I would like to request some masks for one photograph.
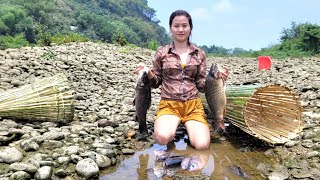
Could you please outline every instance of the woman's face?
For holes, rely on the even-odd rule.
[[[178,42],[183,43],[188,41],[188,38],[191,32],[191,28],[189,24],[188,19],[186,16],[180,15],[182,16],[177,16],[173,18],[172,24],[170,28],[170,30],[172,34],[173,41],[177,41]]]

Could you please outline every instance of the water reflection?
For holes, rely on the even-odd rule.
[[[230,179],[228,180],[239,179],[266,179],[261,172],[257,171],[257,165],[260,163],[265,163],[269,164],[273,163],[272,159],[261,152],[242,152],[235,148],[227,141],[223,141],[216,143],[212,143],[209,150],[199,151],[187,145],[188,144],[184,141],[186,137],[172,144],[167,147],[155,144],[150,148],[143,151],[136,152],[131,158],[126,159],[117,167],[116,171],[105,175],[101,176],[101,180],[128,179],[139,179],[143,180],[150,179],[150,180],[157,179],[161,179],[156,176],[153,171],[154,167],[159,166],[159,162],[156,161],[156,157],[154,153],[155,150],[163,149],[169,152],[172,151],[174,155],[183,155],[188,157],[193,156],[199,156],[203,162],[201,170],[190,172],[188,170],[184,170],[179,167],[174,169],[176,174],[171,178],[167,176],[162,177],[162,179],[213,179],[217,180],[221,179],[223,180]]]
[[[212,146],[209,150],[199,151],[189,146],[185,143],[183,139],[179,141],[171,144],[167,146],[163,146],[161,145],[155,144],[150,148],[143,151],[136,152],[132,157],[121,162],[121,163],[115,172],[105,175],[101,177],[102,180],[115,179],[139,179],[143,180],[150,179],[150,180],[155,179],[160,179],[154,174],[153,169],[154,167],[159,166],[159,162],[156,161],[156,157],[154,151],[159,149],[165,150],[169,152],[173,151],[173,155],[181,155],[190,157],[195,156],[199,156],[202,161],[201,167],[201,171],[188,172],[187,170],[183,170],[180,168],[176,168],[176,175],[183,174],[187,176],[189,175],[200,174],[204,177],[209,177],[214,170],[214,159],[210,151],[212,151]],[[163,177],[163,179],[168,179],[168,177]]]

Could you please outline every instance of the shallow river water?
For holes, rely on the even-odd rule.
[[[229,140],[221,140],[211,143],[209,150],[202,151],[198,151],[191,147],[186,142],[187,136],[185,136],[171,146],[161,146],[155,143],[152,147],[145,150],[136,152],[134,155],[122,161],[120,165],[113,170],[106,172],[104,172],[100,179],[105,180],[137,179],[146,180],[161,179],[156,177],[152,169],[160,163],[156,161],[154,151],[159,149],[168,150],[173,150],[173,155],[186,155],[190,156],[197,155],[202,157],[206,161],[204,167],[200,170],[191,172],[177,168],[175,175],[171,177],[163,176],[162,179],[210,179],[219,180],[248,179],[267,179],[263,172],[259,170],[266,164],[273,164],[277,162],[271,157],[266,155],[263,151],[255,150],[250,150],[250,148],[244,147],[240,147],[236,144],[241,144],[241,142],[233,142]],[[244,172],[246,176],[238,176],[240,174],[230,168],[231,167],[239,167],[243,173]]]

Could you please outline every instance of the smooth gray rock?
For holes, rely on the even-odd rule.
[[[8,148],[2,149],[0,151],[0,162],[9,163],[20,162],[22,160],[23,156],[23,155],[20,151],[15,148],[10,148],[6,147]]]
[[[26,180],[31,179],[30,173],[29,175],[27,172],[23,171],[16,171],[18,172],[14,172],[10,177],[10,179],[15,180]]]
[[[36,180],[46,180],[51,179],[52,173],[53,173],[52,171],[52,167],[48,166],[44,166],[40,168],[39,168],[35,175],[34,176]]]
[[[77,163],[76,168],[77,173],[83,176],[87,179],[93,179],[98,177],[99,175],[99,168],[95,161],[90,158],[87,158],[82,160]]]
[[[20,163],[14,163],[10,164],[9,169],[13,171],[24,171],[31,174],[35,173],[37,171],[37,167],[35,165],[27,163],[22,163],[18,162]]]

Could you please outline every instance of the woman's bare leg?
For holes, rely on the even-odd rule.
[[[188,120],[190,121],[185,122],[185,126],[187,130],[189,139],[191,144],[195,149],[202,150],[208,149],[210,145],[210,131],[208,125],[205,124],[201,122],[193,120]]]
[[[166,145],[171,141],[172,141],[175,135],[176,130],[181,121],[179,117],[174,115],[162,115],[155,120],[154,127],[154,132],[155,140],[158,144],[162,145]]]

